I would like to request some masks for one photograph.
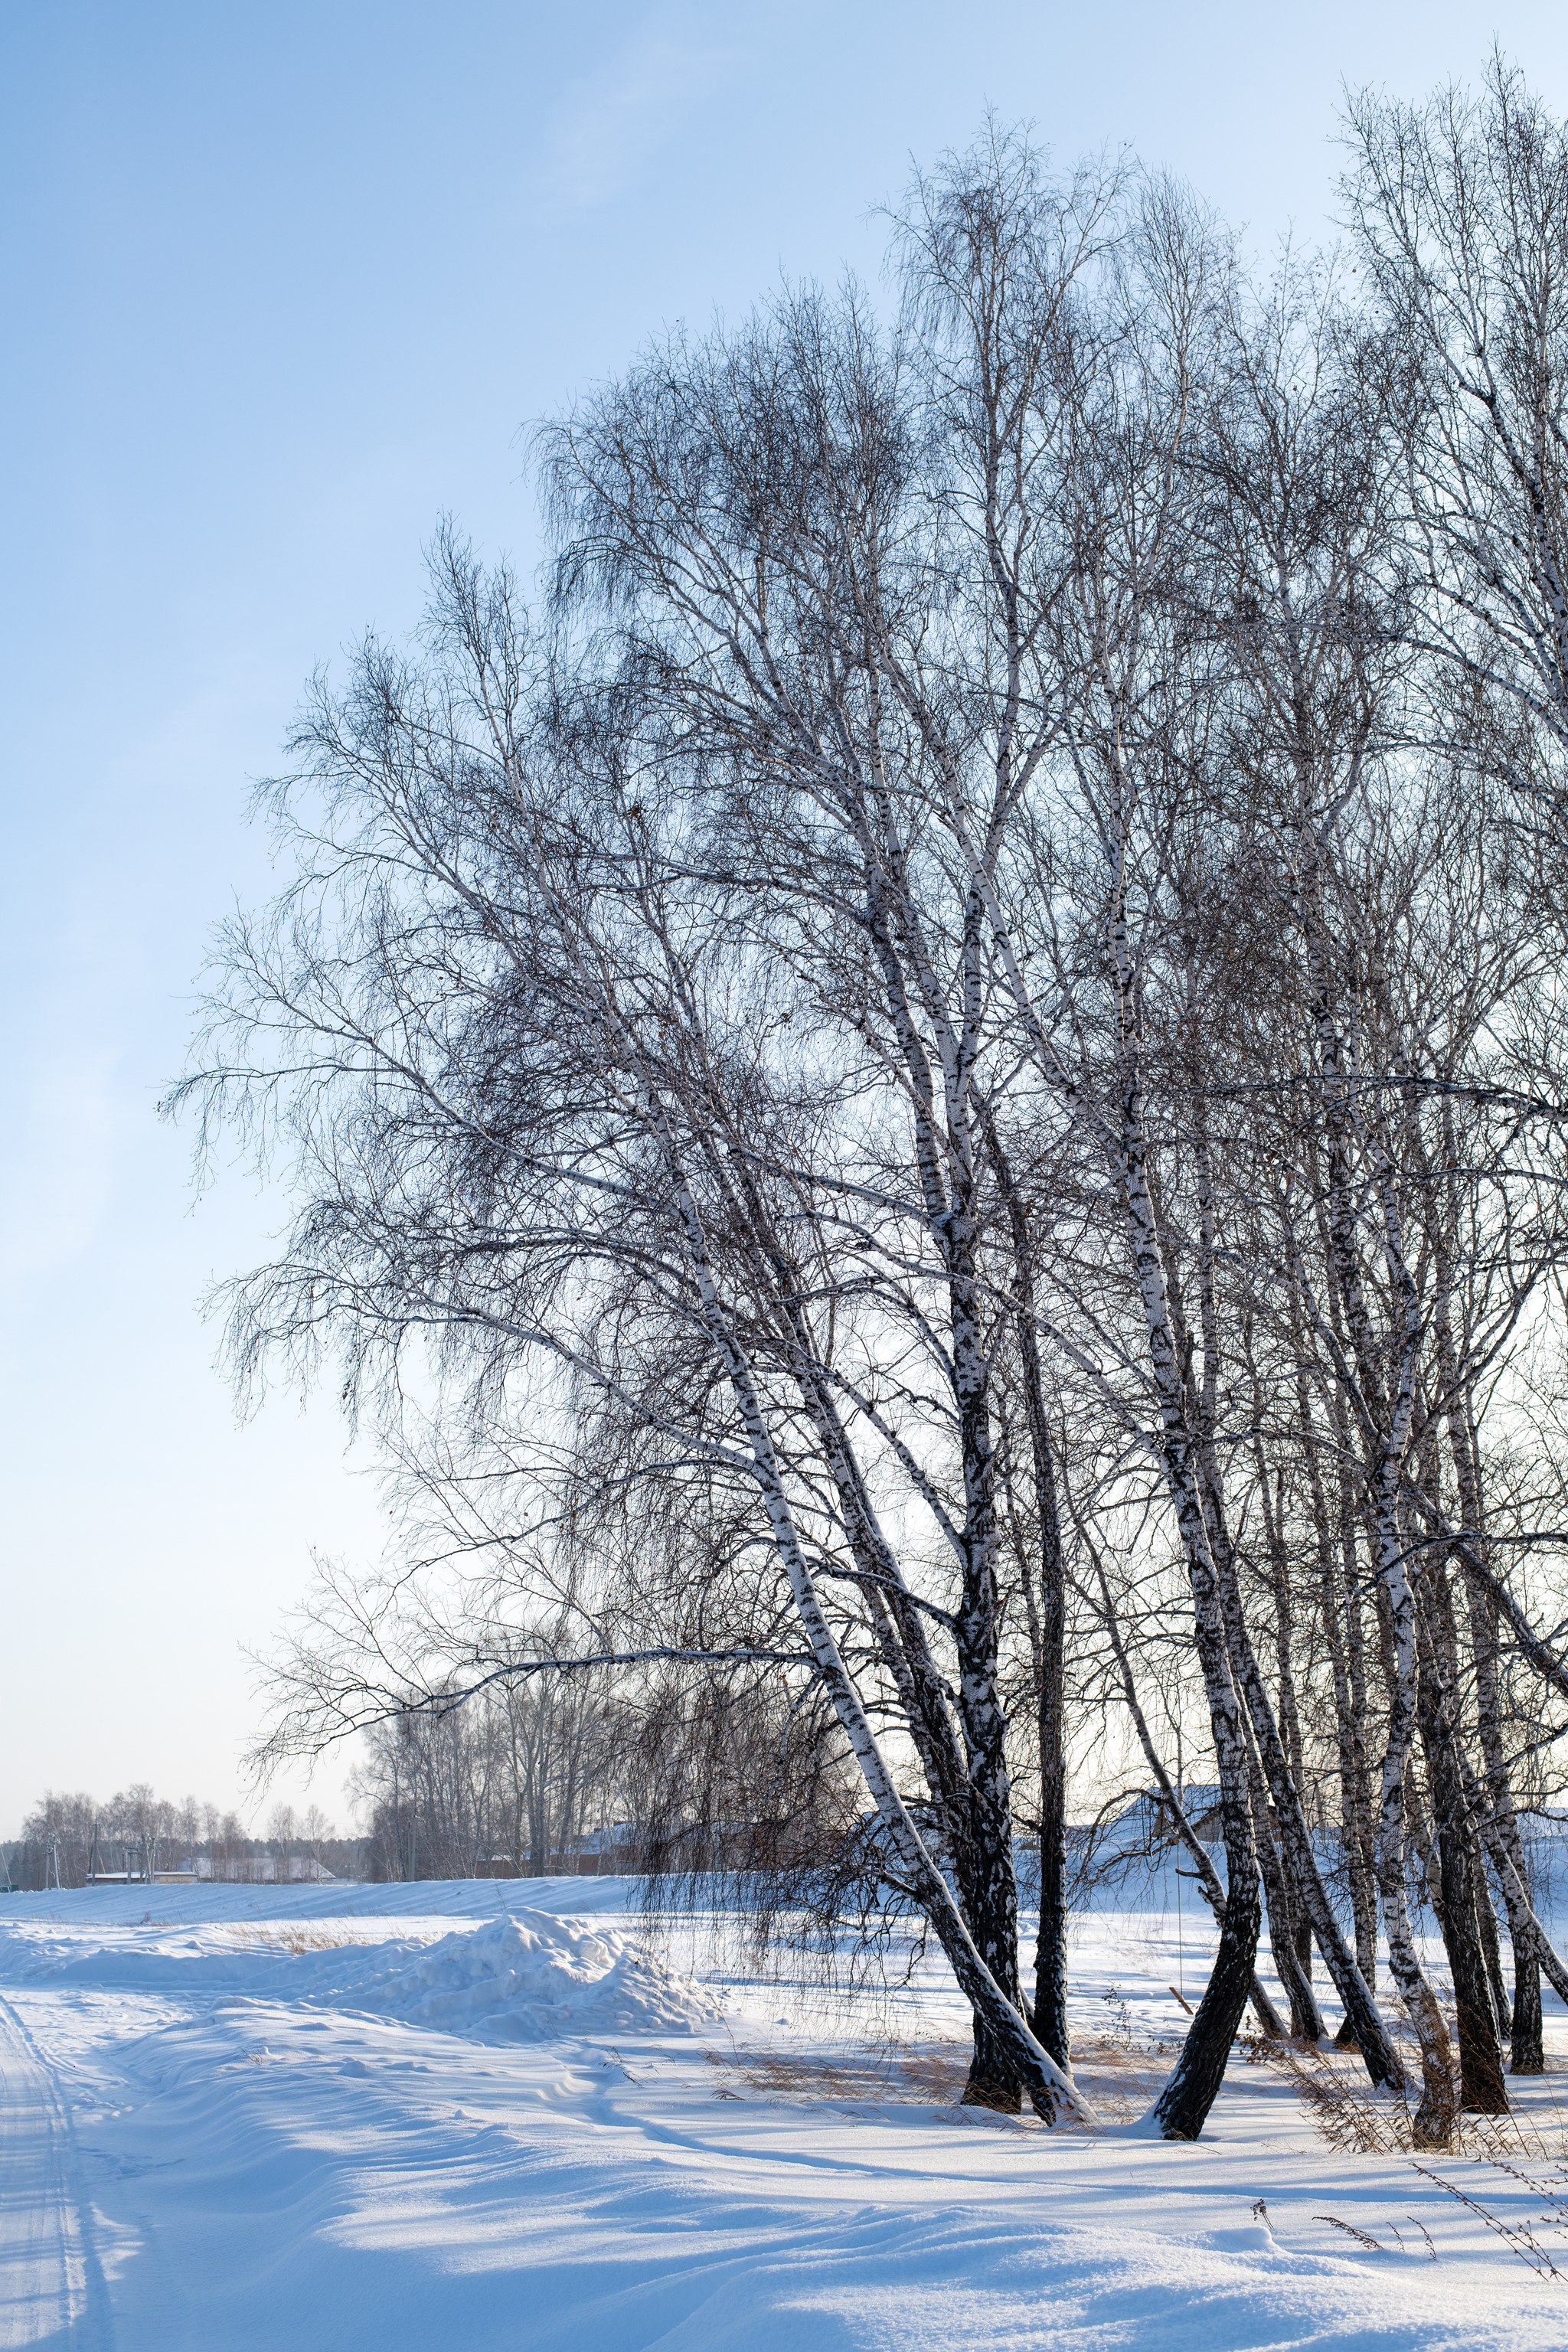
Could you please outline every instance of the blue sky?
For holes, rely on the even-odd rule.
[[[237,1173],[193,1204],[186,1139],[157,1125],[153,1106],[181,1064],[206,931],[230,903],[268,890],[267,843],[246,821],[247,779],[268,772],[306,673],[372,623],[396,633],[418,614],[421,547],[447,509],[489,550],[538,555],[521,434],[670,322],[741,311],[779,277],[879,269],[878,202],[898,195],[910,166],[971,137],[985,107],[1032,122],[1060,160],[1121,142],[1185,174],[1264,251],[1289,226],[1308,243],[1329,235],[1341,78],[1415,96],[1441,78],[1479,74],[1493,32],[1557,111],[1568,113],[1568,31],[1559,7],[1317,6],[837,5],[353,5],[20,7],[0,19],[4,622],[4,1150],[0,1152],[0,1431],[5,1475],[0,1834],[46,1784],[108,1790],[136,1777],[231,1802],[254,1713],[242,1645],[265,1645],[309,1580],[310,1549],[364,1559],[383,1539],[374,1484],[328,1406],[279,1396],[239,1425],[197,1305],[212,1278],[259,1255],[284,1206]],[[340,1767],[328,1766],[312,1792],[338,1810]]]

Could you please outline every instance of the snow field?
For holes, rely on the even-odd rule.
[[[1481,2219],[1401,2159],[1328,2150],[1279,2069],[1237,2060],[1202,2141],[1184,2148],[1139,2137],[1135,2119],[1185,2021],[1166,1985],[1200,1992],[1211,1939],[1168,1911],[1098,1912],[1075,1922],[1070,1958],[1080,2077],[1108,2119],[1100,2133],[1061,2132],[946,2105],[963,2079],[963,2011],[940,1958],[919,1961],[909,1987],[833,1995],[801,1976],[759,1980],[724,1922],[698,1922],[650,1950],[625,1883],[606,1879],[335,1888],[174,1888],[14,1898],[0,1912],[0,2342],[168,2352],[513,2347],[677,2352],[922,2352],[929,2347],[1235,2352],[1258,2346],[1568,2347],[1568,2283],[1537,2276]],[[1493,2166],[1445,2158],[1427,2168],[1563,2257],[1537,2196]],[[1529,2175],[1563,2136],[1552,2076],[1528,2090]],[[1552,2002],[1548,2037],[1568,2063],[1568,2021]]]

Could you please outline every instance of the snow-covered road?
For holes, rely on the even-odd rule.
[[[1242,2352],[1242,2347],[1568,2347],[1568,2281],[1538,2276],[1478,2215],[1400,2158],[1332,2155],[1275,2070],[1237,2063],[1203,2141],[1179,2148],[1129,2135],[1159,2062],[1142,2046],[1181,2022],[1163,1985],[1178,1960],[1170,1920],[1105,1916],[1075,1936],[1076,2026],[1089,2086],[1110,2119],[1100,2134],[1063,2133],[943,2105],[961,2073],[960,2016],[940,1969],[923,1968],[912,1990],[837,2009],[691,1950],[702,1983],[639,1958],[624,1887],[569,1882],[521,1885],[478,1885],[399,1888],[170,1890],[154,1916],[110,1893],[13,1900],[0,1915],[3,2236],[0,2341],[129,2352],[378,2351],[586,2347],[596,2352],[947,2352],[955,2346],[1045,2352]],[[1542,2199],[1497,2168],[1445,2158],[1436,2169],[1501,2219],[1531,2223],[1568,2272],[1568,2240],[1542,2221]],[[1533,2143],[1562,2132],[1552,2078],[1534,2095]],[[1202,1968],[1187,1924],[1180,1965]]]
[[[110,2342],[104,2281],[84,2221],[85,2209],[69,2112],[53,2074],[11,2003],[0,1997],[0,2344],[60,2346],[93,2352]]]

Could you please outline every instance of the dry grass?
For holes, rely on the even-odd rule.
[[[299,1957],[308,1952],[334,1949],[364,1940],[353,1934],[289,1924],[248,1926],[236,1924],[227,1929],[227,1940],[236,1948],[244,1951]]]
[[[847,2059],[827,2060],[816,2055],[737,2051],[729,2058],[710,2051],[708,2062],[772,2098],[795,2103],[956,2105],[962,2096],[968,2066],[967,2053],[955,2044],[918,2045],[892,2042]],[[716,2096],[734,2098],[742,2095],[722,2081],[716,2088]]]
[[[1169,2063],[1163,2053],[1131,2045],[1120,2035],[1107,2035],[1073,2049],[1073,2077],[1104,2125],[1121,2125],[1134,2122],[1147,2113],[1168,2077]]]
[[[909,2105],[953,2109],[961,2106],[971,2056],[966,2042],[914,2043],[892,2041],[843,2058],[736,2049],[730,2057],[710,2051],[707,2063],[722,2073],[714,2096],[731,2100],[745,2095],[735,2084],[785,2104]],[[1106,2123],[1131,2122],[1145,2112],[1163,2083],[1166,2069],[1152,2053],[1124,2046],[1119,2038],[1109,2036],[1074,2051],[1074,2080]]]
[[[1282,2044],[1257,2044],[1247,2054],[1282,2071],[1310,2115],[1321,2137],[1338,2152],[1407,2156],[1415,2152],[1409,2094],[1373,2091],[1356,2056]],[[1511,2081],[1515,2105],[1506,2116],[1483,2116],[1461,2111],[1456,2080],[1452,2132],[1447,2153],[1489,2162],[1520,2160],[1568,2166],[1568,2114],[1547,2078],[1524,2078],[1528,2086]],[[1407,2076],[1416,2079],[1417,2061],[1407,2051]]]

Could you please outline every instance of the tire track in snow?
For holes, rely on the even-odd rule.
[[[15,2008],[0,1995],[0,2347],[36,2347],[58,2352],[113,2352],[113,2328],[107,2288],[81,2204],[74,2131],[50,2068]]]

